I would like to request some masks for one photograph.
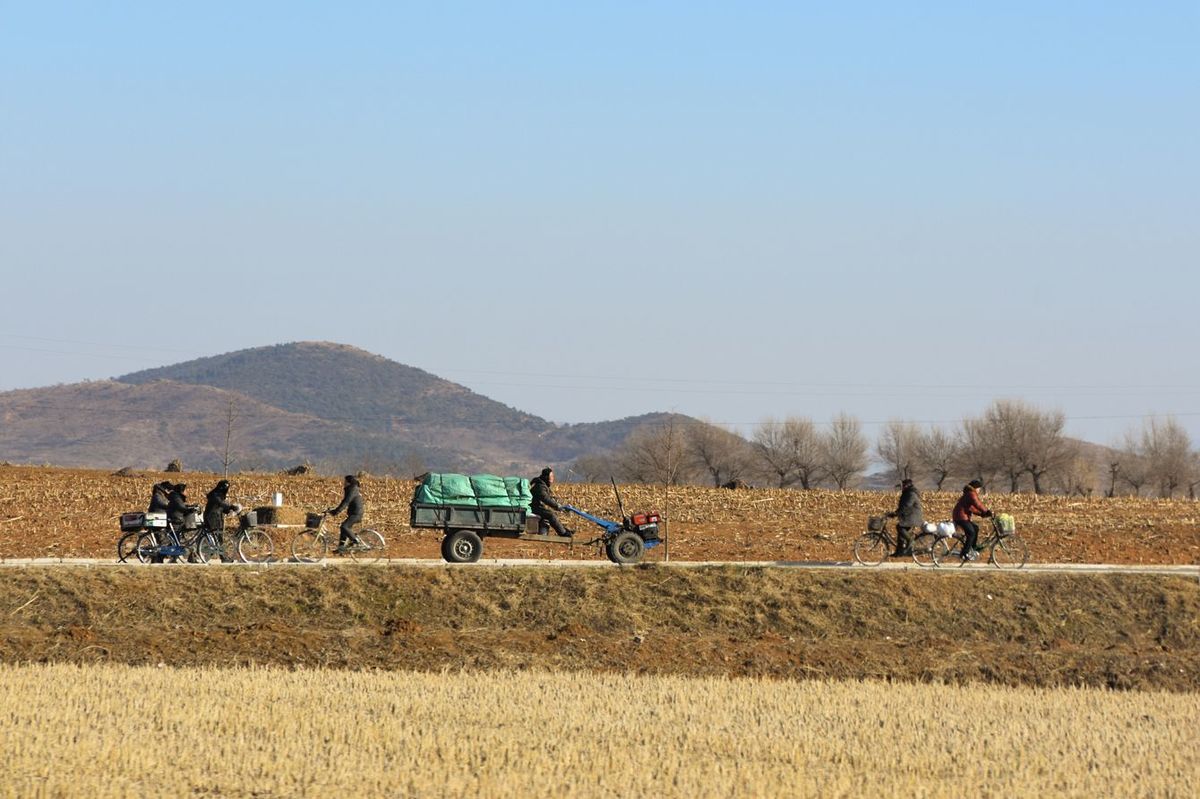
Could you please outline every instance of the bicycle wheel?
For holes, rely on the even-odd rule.
[[[295,561],[303,563],[315,563],[325,558],[327,554],[328,542],[323,532],[311,529],[306,529],[296,533],[291,542],[291,552]]]
[[[357,534],[361,546],[356,546],[350,551],[351,559],[366,563],[376,563],[383,559],[386,551],[386,545],[382,535],[372,529],[365,529]]]
[[[998,568],[1020,568],[1024,566],[1028,557],[1028,548],[1025,542],[1015,532],[997,539],[991,547],[990,560]]]
[[[856,561],[862,565],[871,566],[879,565],[889,554],[890,545],[886,537],[880,533],[868,531],[855,540],[853,550]]]
[[[937,566],[933,559],[933,550],[939,540],[943,540],[933,533],[921,533],[914,538],[912,546],[912,555],[913,559],[918,565],[926,567]]]
[[[150,531],[146,531],[139,534],[135,542],[134,553],[138,561],[142,563],[151,563],[157,552],[159,545],[156,533]]]
[[[238,536],[237,550],[239,558],[245,563],[266,563],[272,559],[274,548],[273,540],[267,532],[258,528],[252,528],[244,531]]]
[[[117,557],[119,563],[123,563],[128,562],[132,559],[137,561],[137,541],[142,533],[139,531],[131,531],[121,536],[117,543]]]
[[[943,566],[962,565],[961,554],[961,542],[952,537],[942,537],[937,540],[930,549],[930,558],[935,566]]]
[[[192,549],[195,554],[196,559],[201,563],[207,564],[211,559],[220,559],[224,554],[224,550],[220,542],[213,533],[207,532],[202,532],[197,538]]]

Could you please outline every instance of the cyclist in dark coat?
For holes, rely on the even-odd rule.
[[[335,552],[340,554],[345,553],[350,547],[360,544],[359,540],[353,531],[353,527],[363,521],[364,503],[359,487],[359,480],[353,475],[346,475],[344,479],[344,497],[339,505],[326,511],[328,515],[335,516],[345,510],[347,514],[340,527],[339,544]]]
[[[179,483],[172,486],[168,499],[168,520],[176,530],[183,530],[186,515],[197,510],[196,506],[190,505],[187,501],[185,493],[187,486],[183,483]]]
[[[553,470],[547,467],[542,470],[539,476],[531,480],[530,486],[532,495],[531,509],[533,513],[542,519],[553,528],[559,536],[569,537],[573,536],[573,531],[562,524],[555,512],[562,510],[562,506],[553,495],[551,487],[555,480]]]
[[[897,510],[889,515],[896,518],[897,545],[892,557],[912,556],[912,540],[911,529],[918,527],[924,523],[923,513],[920,496],[912,480],[905,477],[900,484],[902,490],[898,502]]]
[[[169,499],[169,495],[174,486],[168,481],[163,481],[154,485],[152,489],[152,496],[148,508],[148,513],[164,513],[168,512],[170,506]]]
[[[228,562],[232,560],[225,552],[226,542],[224,531],[225,526],[224,515],[240,511],[240,505],[228,501],[229,481],[223,479],[217,483],[215,487],[207,493],[203,517],[204,527],[215,534],[222,547],[221,561]]]
[[[228,480],[220,480],[212,490],[207,493],[205,506],[203,514],[203,521],[206,528],[211,531],[218,533],[224,531],[224,515],[240,510],[240,506],[235,503],[227,501],[230,484]]]

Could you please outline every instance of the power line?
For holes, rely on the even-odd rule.
[[[269,406],[275,410],[266,412],[243,409],[239,410],[240,418],[248,420],[265,420],[276,419],[282,414],[316,422],[342,423],[350,425],[377,422],[389,422],[402,426],[438,424],[473,427],[514,424],[512,419],[428,415],[413,419],[390,413],[343,415],[316,415],[311,412],[291,410]],[[40,399],[32,400],[14,399],[7,403],[0,394],[0,407],[12,412],[36,410],[60,412],[83,412],[137,418],[156,418],[174,413],[171,409],[144,409]],[[1064,421],[1113,421],[1170,417],[1183,418],[1200,417],[1200,412],[1187,412],[1065,416]],[[711,424],[730,427],[743,427],[760,425],[764,421],[721,421],[693,419],[682,424]],[[969,419],[962,417],[953,419],[908,419],[900,420],[911,424],[930,425],[961,424]],[[574,427],[601,424],[618,424],[626,421],[628,417],[599,423],[585,422],[556,427],[568,431]],[[888,425],[897,419],[881,420],[858,420],[864,426]],[[206,413],[194,412],[189,414],[189,418],[206,417]],[[214,420],[223,409],[217,408],[212,411]],[[816,425],[827,425],[833,423],[813,420]],[[518,414],[536,419],[532,414],[514,411]],[[380,432],[365,427],[362,432]],[[138,397],[142,401],[152,401],[150,397]]]

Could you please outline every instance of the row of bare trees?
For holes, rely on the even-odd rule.
[[[705,483],[717,486],[748,483],[806,489],[829,487],[844,490],[860,484],[873,460],[884,465],[883,480],[912,479],[922,486],[941,490],[973,478],[1012,492],[1116,495],[1154,493],[1166,497],[1184,494],[1194,498],[1200,482],[1200,455],[1195,452],[1186,431],[1174,418],[1149,418],[1140,429],[1131,429],[1119,445],[1107,448],[1084,444],[1065,435],[1066,416],[1060,411],[1047,411],[1017,400],[997,400],[980,416],[967,419],[952,429],[897,420],[883,425],[872,448],[857,418],[841,413],[822,426],[803,416],[764,420],[747,439],[717,424],[672,417],[662,423],[637,430],[614,452],[580,458],[572,467],[580,480],[606,480],[611,475],[627,481],[664,484]]]

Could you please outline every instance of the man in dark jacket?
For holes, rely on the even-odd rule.
[[[339,544],[335,552],[339,554],[344,554],[361,543],[352,528],[363,520],[364,502],[359,487],[359,479],[353,475],[346,475],[344,479],[344,493],[342,501],[336,508],[331,508],[325,512],[331,516],[335,516],[345,510],[347,515],[340,527]]]
[[[978,537],[979,526],[971,520],[973,514],[989,518],[993,513],[982,504],[978,495],[984,488],[982,481],[975,479],[964,486],[963,493],[952,512],[952,519],[956,527],[963,532],[965,538],[963,546],[962,560],[975,560],[978,556],[975,548]]]
[[[892,553],[892,557],[912,556],[912,540],[911,529],[918,527],[924,523],[922,507],[919,494],[912,480],[905,477],[900,484],[901,490],[897,510],[889,515],[896,518],[896,526],[897,538],[896,550]]]
[[[555,511],[562,510],[562,506],[553,495],[551,486],[555,482],[554,473],[551,468],[547,467],[542,470],[539,476],[531,480],[530,486],[532,495],[531,509],[533,513],[542,519],[553,528],[559,536],[568,537],[573,536],[573,531],[563,526]]]
[[[204,527],[215,534],[222,547],[221,562],[229,562],[233,559],[226,554],[227,543],[224,534],[225,523],[223,518],[226,514],[240,510],[240,506],[228,501],[229,481],[223,479],[207,494],[203,517]]]

